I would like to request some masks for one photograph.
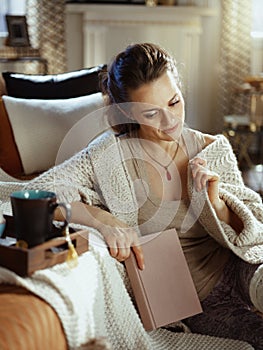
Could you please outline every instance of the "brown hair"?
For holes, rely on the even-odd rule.
[[[170,54],[160,47],[154,44],[148,43],[130,45],[122,52],[117,55],[109,66],[107,72],[102,73],[101,87],[102,91],[107,99],[107,104],[112,105],[121,104],[116,108],[112,108],[112,113],[109,113],[108,120],[113,130],[121,134],[139,128],[139,125],[128,117],[126,112],[122,112],[123,110],[122,106],[127,105],[127,102],[130,102],[129,92],[136,89],[145,84],[152,82],[162,76],[167,71],[173,72],[178,79],[178,84],[180,83],[175,61]]]

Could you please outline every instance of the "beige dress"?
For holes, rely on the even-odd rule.
[[[129,171],[135,185],[138,204],[139,202],[138,221],[141,235],[145,235],[171,228],[175,228],[179,236],[181,244],[193,278],[200,300],[205,299],[218,281],[228,260],[231,252],[217,243],[205,230],[191,211],[188,199],[184,199],[172,201],[165,201],[155,196],[151,188],[151,184],[147,181],[147,174],[145,169],[144,162],[138,155],[138,151],[133,148],[134,142],[125,152],[131,152],[130,157],[126,158]],[[190,158],[199,152],[204,143],[200,133],[200,139],[191,141],[191,150],[187,149]],[[187,139],[187,129],[183,134],[183,140]],[[137,157],[133,158],[136,153]]]

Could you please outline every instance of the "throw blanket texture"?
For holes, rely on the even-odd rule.
[[[129,293],[129,283],[122,264],[111,258],[106,247],[95,230],[91,230],[91,250],[79,257],[79,265],[71,270],[66,263],[60,264],[48,269],[37,271],[29,278],[22,278],[4,268],[0,268],[0,282],[18,285],[24,287],[45,300],[54,308],[60,318],[68,341],[69,349],[76,349],[93,338],[106,337],[114,350],[170,350],[174,349],[187,350],[252,350],[251,346],[243,342],[189,333],[175,333],[162,328],[148,333],[144,330]]]
[[[37,271],[29,278],[23,278],[8,270],[0,267],[0,283],[12,284],[24,287],[44,300],[52,306],[57,313],[62,323],[70,350],[74,350],[94,338],[106,337],[114,350],[172,350],[176,349],[185,350],[250,350],[254,348],[245,342],[190,333],[185,327],[185,332],[176,333],[163,328],[149,332],[145,331],[133,303],[131,288],[123,265],[111,257],[105,244],[99,233],[92,228],[88,228],[90,231],[90,250],[79,257],[79,262],[76,268],[70,269],[66,263],[60,264],[48,269]],[[1,204],[6,214],[11,214],[9,201]],[[13,182],[12,190],[17,190],[25,184]],[[71,225],[77,228],[87,228],[81,225]]]

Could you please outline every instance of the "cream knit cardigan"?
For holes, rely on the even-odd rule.
[[[59,200],[69,202],[81,200],[86,203],[104,208],[123,221],[136,228],[137,226],[138,208],[133,183],[126,167],[119,139],[110,131],[104,133],[83,150],[68,160],[27,183],[20,183],[7,181],[0,182],[0,195],[1,200],[7,200],[14,189],[27,188],[47,189],[56,192]],[[244,228],[239,235],[228,225],[218,219],[210,203],[206,190],[198,192],[194,189],[189,166],[188,173],[188,193],[191,200],[191,206],[200,222],[209,234],[222,245],[228,247],[238,256],[251,263],[263,263],[263,207],[261,197],[255,192],[244,185],[233,150],[227,139],[222,135],[218,135],[215,141],[202,150],[197,156],[207,160],[207,167],[220,176],[220,196],[232,211],[236,213],[243,222]],[[193,135],[196,132],[192,130]]]
[[[123,160],[124,158],[120,143],[123,142],[110,131],[103,134],[82,151],[67,161],[44,174],[27,184],[27,188],[41,188],[55,191],[61,200],[69,202],[79,200],[108,210],[114,215],[128,224],[136,228],[137,224],[138,210],[133,183]],[[239,235],[228,225],[218,219],[210,203],[206,190],[198,192],[194,189],[189,166],[188,173],[188,193],[191,200],[191,206],[200,222],[209,234],[222,245],[227,247],[244,260],[251,263],[263,263],[263,207],[261,197],[255,192],[245,186],[242,179],[241,173],[238,168],[237,161],[229,141],[222,135],[218,135],[215,141],[202,150],[197,156],[207,160],[207,167],[220,176],[220,196],[232,211],[236,213],[243,222],[244,228]],[[198,132],[191,130],[193,134]]]

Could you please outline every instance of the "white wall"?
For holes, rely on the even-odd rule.
[[[200,121],[199,128],[205,132],[214,133],[221,132],[222,128],[222,122],[217,120],[218,96],[218,84],[220,71],[219,68],[220,42],[220,9],[218,9],[219,13],[219,16],[212,19],[208,18],[203,18],[203,33],[201,41],[200,60],[200,75],[203,77],[200,83],[198,96],[199,104],[199,115],[203,116],[203,120]]]
[[[6,27],[5,16],[5,14],[14,15],[24,15],[26,11],[26,0],[0,0],[0,37],[4,28],[2,27]]]
[[[66,16],[66,40],[67,62],[67,68],[69,71],[83,68],[83,57],[84,59],[83,50],[83,30],[82,25],[83,21],[82,18],[82,14],[78,14],[68,13]]]

